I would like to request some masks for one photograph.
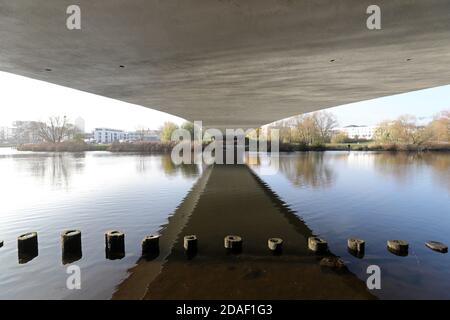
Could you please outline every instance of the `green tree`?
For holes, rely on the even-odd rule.
[[[191,139],[192,141],[194,138],[194,132],[196,129],[199,135],[200,139],[202,139],[202,132],[199,127],[194,125],[194,123],[187,121],[181,125],[181,128],[186,130],[189,131]]]
[[[160,135],[161,141],[171,141],[171,138],[172,134],[178,127],[175,123],[171,122],[165,122],[163,126],[161,128],[161,133]]]
[[[445,110],[447,111],[443,111],[434,117],[433,121],[428,125],[430,134],[433,141],[439,142],[443,142],[450,143],[450,110]]]
[[[418,125],[415,117],[410,115],[403,115],[393,121],[385,121],[379,124],[377,129],[375,133],[375,140],[381,143],[404,144],[411,144],[420,145],[430,140],[431,134],[429,126],[422,126]]]
[[[341,132],[341,131],[332,135],[331,140],[331,142],[337,144],[341,143],[345,143],[349,141],[349,139],[348,135],[344,132]]]

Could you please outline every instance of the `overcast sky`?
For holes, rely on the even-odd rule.
[[[7,73],[0,71],[0,126],[10,126],[14,120],[45,120],[50,116],[65,115],[72,121],[78,117],[84,118],[86,123],[86,130],[90,131],[95,127],[107,127],[128,130],[135,130],[140,127],[155,129],[159,128],[165,121],[172,121],[181,124],[183,119],[158,111],[64,87]],[[353,124],[362,125],[374,125],[383,120],[395,118],[403,114],[412,114],[425,121],[431,120],[432,116],[440,111],[450,109],[450,85],[424,90],[361,102],[351,104],[328,109],[336,115],[341,126]]]

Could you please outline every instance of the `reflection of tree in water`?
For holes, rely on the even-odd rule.
[[[148,156],[146,155],[138,155],[136,159],[136,171],[140,173],[145,173],[148,169],[150,166],[149,164],[150,160]]]
[[[172,176],[177,175],[179,171],[182,175],[182,176],[187,178],[191,177],[195,177],[199,175],[199,166],[196,164],[187,164],[175,165],[172,160],[170,156],[171,155],[164,155],[162,156],[161,157],[161,167],[166,175],[168,176]]]
[[[389,153],[385,152],[374,155],[374,166],[377,171],[384,175],[393,177],[400,183],[405,184],[414,178],[413,170],[427,166],[431,168],[433,173],[433,180],[446,188],[450,191],[450,155],[443,153],[406,153],[402,152],[396,153]]]
[[[316,188],[322,188],[331,186],[334,182],[336,178],[336,174],[332,167],[324,159],[324,154],[316,152],[309,152],[293,157],[289,156],[285,157],[280,157],[279,170],[296,186],[308,186]]]
[[[175,165],[171,159],[172,158],[168,155],[165,155],[161,156],[161,167],[166,175],[168,176],[172,176],[176,174],[177,170]]]
[[[261,159],[259,155],[257,154],[248,152],[248,153],[245,154],[245,163],[249,165],[250,166],[260,166],[261,164]]]
[[[448,190],[450,194],[450,155],[446,154],[436,154],[430,157],[430,165],[433,171],[433,177],[436,182]]]
[[[49,179],[54,186],[64,186],[67,188],[69,185],[71,176],[74,172],[79,173],[84,169],[85,164],[84,160],[85,156],[84,153],[70,154],[72,155],[58,153],[36,157],[31,160],[31,165],[27,168],[33,177],[44,179]],[[24,163],[29,165],[28,161]]]
[[[199,175],[199,166],[195,164],[183,164],[179,166],[180,171],[183,176],[184,177],[186,178],[195,177]]]

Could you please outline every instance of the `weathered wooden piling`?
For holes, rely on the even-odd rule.
[[[333,257],[324,257],[320,262],[320,266],[323,267],[339,270],[343,270],[346,268],[345,263],[343,260],[338,257]]]
[[[392,253],[397,255],[400,256],[407,256],[408,254],[409,245],[406,241],[400,240],[388,240],[387,243],[388,250]]]
[[[159,243],[160,235],[147,235],[142,241],[142,256],[147,257],[153,257],[159,255],[159,251],[160,251],[159,247]]]
[[[82,250],[81,231],[77,230],[66,230],[61,233],[62,260],[63,264],[68,264],[80,260],[82,256]]]
[[[235,235],[229,235],[224,238],[224,247],[229,250],[233,252],[242,252],[243,240],[240,236]]]
[[[447,253],[448,251],[448,246],[440,242],[434,241],[428,241],[425,243],[426,247],[427,247],[434,251],[442,253]]]
[[[348,249],[353,251],[360,252],[364,251],[365,249],[365,241],[361,239],[351,238],[349,239],[348,240]]]
[[[351,238],[347,240],[348,248],[349,253],[356,257],[360,258],[364,257],[365,251],[365,241],[361,239]]]
[[[308,238],[308,248],[312,251],[318,253],[322,253],[328,251],[328,244],[325,240],[318,237],[313,236]]]
[[[183,245],[185,250],[188,252],[197,252],[198,240],[196,235],[187,235],[185,236],[184,237],[184,241]]]
[[[18,236],[18,252],[19,264],[23,264],[28,262],[38,256],[38,236],[37,232],[31,232]]]
[[[107,231],[105,234],[105,246],[106,258],[112,260],[118,259],[122,259],[125,255],[125,234],[121,232],[116,230],[111,230],[113,231]]]
[[[279,253],[282,251],[283,245],[283,240],[280,238],[269,238],[268,241],[268,248],[272,251],[278,253]]]

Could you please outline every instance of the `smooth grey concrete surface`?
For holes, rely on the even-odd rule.
[[[180,0],[0,0],[0,70],[50,82],[164,111],[191,120],[203,120],[205,126],[222,127],[256,127],[288,116],[347,103],[442,85],[450,83],[450,1],[446,0],[368,0]],[[366,28],[367,6],[376,2],[382,9],[382,30],[371,31]],[[71,31],[66,28],[66,7],[77,3],[81,8],[81,31]]]

